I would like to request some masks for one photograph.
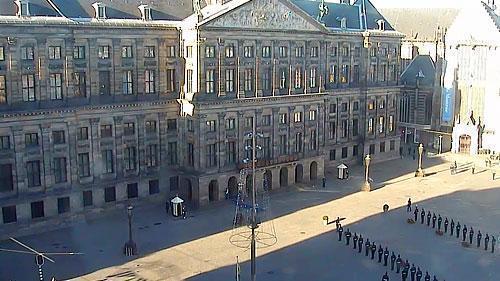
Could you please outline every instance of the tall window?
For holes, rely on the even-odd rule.
[[[57,60],[61,59],[61,47],[59,46],[49,46],[48,50],[49,52],[49,59],[52,60]]]
[[[216,130],[216,121],[214,120],[208,120],[206,123],[207,127],[207,131],[210,132],[215,132]]]
[[[246,68],[244,71],[244,90],[247,91],[252,91],[253,89],[253,69],[251,68]]]
[[[279,56],[280,58],[284,58],[288,57],[288,47],[286,46],[280,46],[279,49]]]
[[[168,162],[170,165],[174,165],[178,163],[177,154],[177,142],[169,142],[168,145]]]
[[[233,118],[228,118],[230,119],[226,119],[225,129],[228,131],[236,129],[235,128],[235,119]]]
[[[373,126],[374,120],[373,118],[369,118],[368,121],[368,134],[372,134],[374,133]]]
[[[349,55],[349,46],[343,46],[341,49],[341,55],[344,57],[348,57]]]
[[[338,66],[336,65],[330,65],[329,72],[329,83],[337,83],[338,70]]]
[[[215,56],[215,46],[206,46],[205,49],[205,57],[208,58],[214,58]]]
[[[77,158],[78,162],[78,166],[79,176],[80,178],[89,177],[90,175],[89,157],[89,153],[79,153]]]
[[[88,140],[88,127],[79,127],[77,130],[77,140],[80,141],[84,140]]]
[[[155,70],[145,70],[145,76],[144,80],[145,86],[145,94],[154,94],[155,92]]]
[[[105,138],[112,137],[112,125],[108,124],[110,125],[101,125],[100,130],[101,138]]]
[[[166,56],[169,57],[176,57],[176,53],[175,46],[167,46],[166,49]]]
[[[379,127],[378,131],[380,134],[384,132],[385,130],[385,120],[384,116],[379,116],[379,122],[378,126],[379,124],[378,128]]]
[[[214,75],[215,71],[213,69],[210,69],[206,70],[206,92],[210,94],[214,93],[215,91],[215,84]]]
[[[177,119],[167,119],[167,131],[169,132],[173,132],[177,131]]]
[[[360,80],[360,69],[359,64],[358,66],[357,64],[353,66],[353,76],[352,81],[356,84],[358,84]]]
[[[194,144],[192,143],[187,143],[187,164],[192,167],[194,166]]]
[[[316,130],[311,130],[310,141],[310,150],[313,151],[317,149],[317,135]]]
[[[13,189],[12,165],[13,164],[0,164],[0,192],[5,192],[12,191]]]
[[[103,59],[108,59],[110,55],[110,47],[108,46],[102,46],[102,45],[98,47],[98,58]]]
[[[33,46],[24,46],[22,47],[21,48],[21,59],[24,60],[34,60],[34,50]]]
[[[0,136],[0,150],[6,150],[10,149],[10,137],[8,136]]]
[[[53,142],[55,144],[64,144],[65,142],[65,131],[61,130],[57,130],[59,131],[54,131],[52,132]]]
[[[26,168],[28,183],[28,187],[36,187],[41,185],[40,168],[40,162],[41,161],[38,160],[34,161],[28,161],[26,164]]]
[[[157,144],[151,144],[147,146],[146,151],[146,166],[149,167],[156,167],[157,165],[158,160],[157,157],[158,153],[157,148]]]
[[[147,58],[154,58],[155,56],[155,46],[145,46],[144,49],[144,57]]]
[[[61,100],[62,98],[62,74],[60,73],[54,73],[50,74],[50,89],[49,87],[50,95],[52,100]]]
[[[285,134],[279,136],[279,151],[280,155],[284,155],[288,154],[288,146],[287,135]]]
[[[157,122],[155,121],[146,121],[145,124],[145,130],[147,134],[157,133]]]
[[[329,124],[328,128],[329,128],[328,134],[328,138],[332,140],[333,139],[335,139],[336,129],[336,122],[332,121],[330,121]]]
[[[263,46],[262,49],[262,57],[265,58],[270,58],[271,56],[271,47],[269,46]]]
[[[186,46],[186,56],[187,58],[191,58],[193,54],[193,46]]]
[[[302,86],[302,69],[299,67],[295,69],[295,78],[294,85],[296,89],[301,88]]]
[[[304,47],[296,47],[295,50],[295,57],[303,57],[304,55]]]
[[[247,58],[252,58],[254,55],[254,50],[253,46],[244,46],[244,57]]]
[[[234,90],[234,69],[226,69],[225,72],[225,91],[228,92],[233,92]]]
[[[85,59],[85,46],[74,46],[73,49],[73,58],[76,59]]]
[[[0,75],[0,104],[2,104],[7,103],[7,99],[6,84],[6,80],[5,75]]]
[[[229,45],[225,47],[225,57],[228,58],[233,58],[234,56],[234,45]]]
[[[122,58],[131,58],[133,57],[132,46],[122,46],[122,49],[121,54]]]
[[[303,144],[303,137],[302,133],[298,132],[295,136],[295,152],[298,153],[302,152]]]
[[[206,146],[206,161],[207,167],[213,167],[217,165],[217,159],[216,148],[216,144],[210,144]]]
[[[4,61],[5,60],[4,47],[5,46],[0,46],[0,61]]]
[[[310,88],[315,88],[317,86],[316,83],[316,70],[318,70],[314,67],[310,69]]]
[[[315,121],[316,119],[316,115],[317,111],[315,110],[310,110],[309,113],[309,120],[311,121]]]
[[[262,90],[266,91],[271,89],[271,70],[269,69],[265,69],[263,70],[262,83]]]
[[[346,84],[344,83],[349,83],[349,72],[350,68],[349,65],[347,65],[343,64],[342,66],[341,77],[340,82]]]
[[[113,173],[114,171],[114,163],[113,150],[103,150],[102,153],[103,173]]]
[[[331,49],[331,56],[335,57],[336,55],[337,57],[338,52],[338,48],[336,44],[332,46]]]
[[[35,79],[34,74],[28,74],[26,75],[22,75],[22,85],[23,101],[27,101],[28,102],[32,101],[36,101],[35,90]]]
[[[294,115],[294,122],[297,123],[302,122],[302,112],[295,112]]]
[[[370,81],[372,82],[376,82],[377,80],[377,65],[370,65],[369,76],[370,74]]]
[[[127,71],[123,71],[122,82],[122,90],[123,94],[128,95],[134,94],[133,93],[133,71],[129,70],[125,70]]]
[[[384,64],[380,66],[380,79],[378,80],[385,82],[387,77],[387,65]]]
[[[175,69],[167,69],[166,74],[167,79],[166,90],[169,92],[175,92],[176,88],[176,80]]]
[[[38,136],[38,134],[36,133],[26,133],[25,136],[25,146],[28,147],[34,147],[39,145]]]
[[[394,130],[394,115],[390,115],[389,118],[389,132],[393,132]]]
[[[58,157],[53,159],[54,167],[53,166],[54,173],[54,177],[55,183],[62,183],[67,181],[66,159],[65,157],[64,157]]]
[[[342,138],[347,138],[348,136],[348,122],[350,122],[346,119],[344,120],[342,120]]]
[[[287,87],[287,70],[286,68],[282,68],[281,70],[280,68],[280,81],[279,88],[282,89],[286,89]]]
[[[359,133],[359,123],[358,119],[353,119],[353,123],[352,134],[355,138],[356,135],[357,137]]]
[[[135,134],[135,123],[133,122],[126,122],[123,127],[124,129],[124,135],[127,136],[131,136]]]
[[[186,89],[188,93],[192,93],[193,89],[193,71],[192,69],[188,69],[187,71],[186,84]]]
[[[76,72],[72,74],[74,75],[73,76],[74,90],[75,96],[84,97],[86,97],[86,73],[84,72]]]
[[[280,113],[279,116],[279,123],[282,124],[287,124],[288,122],[288,117],[287,113]]]
[[[129,147],[126,147],[124,151],[124,164],[125,170],[129,171],[137,169],[136,168],[136,148],[133,146]]]
[[[272,147],[273,147],[271,142],[271,138],[269,137],[264,137],[262,140],[263,147],[262,152],[263,150],[263,158],[266,159],[271,159],[272,157]]]
[[[311,48],[311,52],[310,56],[313,57],[318,57],[318,47],[313,47]]]
[[[227,152],[226,163],[229,164],[235,164],[236,162],[236,142],[234,141],[228,141],[226,144],[226,154]]]

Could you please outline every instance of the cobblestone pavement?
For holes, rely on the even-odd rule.
[[[456,158],[463,171],[450,175],[449,167],[455,156],[446,154],[446,158],[429,156],[424,162],[427,178],[414,178],[415,161],[406,158],[373,165],[370,174],[374,191],[367,193],[358,191],[363,181],[362,167],[352,167],[349,179],[344,181],[334,179],[335,170],[328,177],[326,189],[304,185],[271,195],[273,221],[278,240],[272,247],[258,250],[257,271],[259,280],[360,280],[380,280],[386,268],[337,241],[334,225],[323,226],[321,219],[324,215],[346,217],[343,222],[344,228],[358,233],[399,253],[404,258],[437,276],[439,280],[465,280],[488,281],[498,280],[500,256],[476,249],[462,247],[457,239],[447,235],[439,236],[426,226],[406,223],[407,214],[404,207],[409,196],[418,206],[455,219],[482,232],[499,236],[500,226],[500,179],[493,181],[489,172],[477,167],[474,176],[467,168],[470,161],[466,158]],[[133,259],[122,256],[121,249],[127,238],[126,214],[124,210],[110,213],[103,217],[89,219],[64,229],[21,238],[20,240],[44,251],[81,251],[83,256],[56,257],[56,263],[43,265],[47,276],[54,276],[58,279],[91,280],[234,280],[235,257],[239,255],[242,271],[242,280],[249,280],[249,251],[231,246],[229,239],[233,233],[231,224],[235,208],[227,201],[215,206],[191,212],[187,220],[176,220],[165,215],[162,205],[139,207],[134,214],[134,236],[141,255]],[[38,273],[32,256],[0,253],[0,280],[36,280]],[[0,248],[17,248],[12,242],[2,241]],[[390,207],[389,213],[382,213],[382,206],[386,202]],[[395,273],[390,273],[391,280],[400,280]]]

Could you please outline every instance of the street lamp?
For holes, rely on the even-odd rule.
[[[439,140],[438,153],[439,154],[443,153],[442,152],[442,140],[443,136],[441,135],[438,136]]]
[[[424,177],[424,172],[422,168],[422,159],[423,149],[423,145],[421,142],[418,148],[419,157],[418,162],[418,167],[415,173],[415,177]]]
[[[132,218],[132,214],[133,206],[129,205],[127,208],[128,221],[129,231],[129,240],[125,243],[124,248],[124,255],[128,256],[137,255],[137,247],[135,243],[132,238],[132,226],[131,222]]]
[[[370,161],[371,159],[369,154],[368,153],[364,159],[365,163],[365,181],[362,187],[362,191],[367,191],[368,193],[371,189],[371,186],[369,180],[369,167]]]

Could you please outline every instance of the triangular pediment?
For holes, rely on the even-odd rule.
[[[278,30],[315,31],[325,31],[324,27],[293,4],[285,0],[250,0],[240,5],[232,8],[223,13],[216,14],[205,22],[203,25],[209,27],[239,28],[252,29]]]

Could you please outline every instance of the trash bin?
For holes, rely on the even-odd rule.
[[[182,215],[183,204],[184,200],[177,196],[171,200],[172,211],[172,215],[175,217],[183,216]]]
[[[348,167],[343,163],[338,166],[337,165],[338,173],[338,179],[347,179],[348,177]]]

